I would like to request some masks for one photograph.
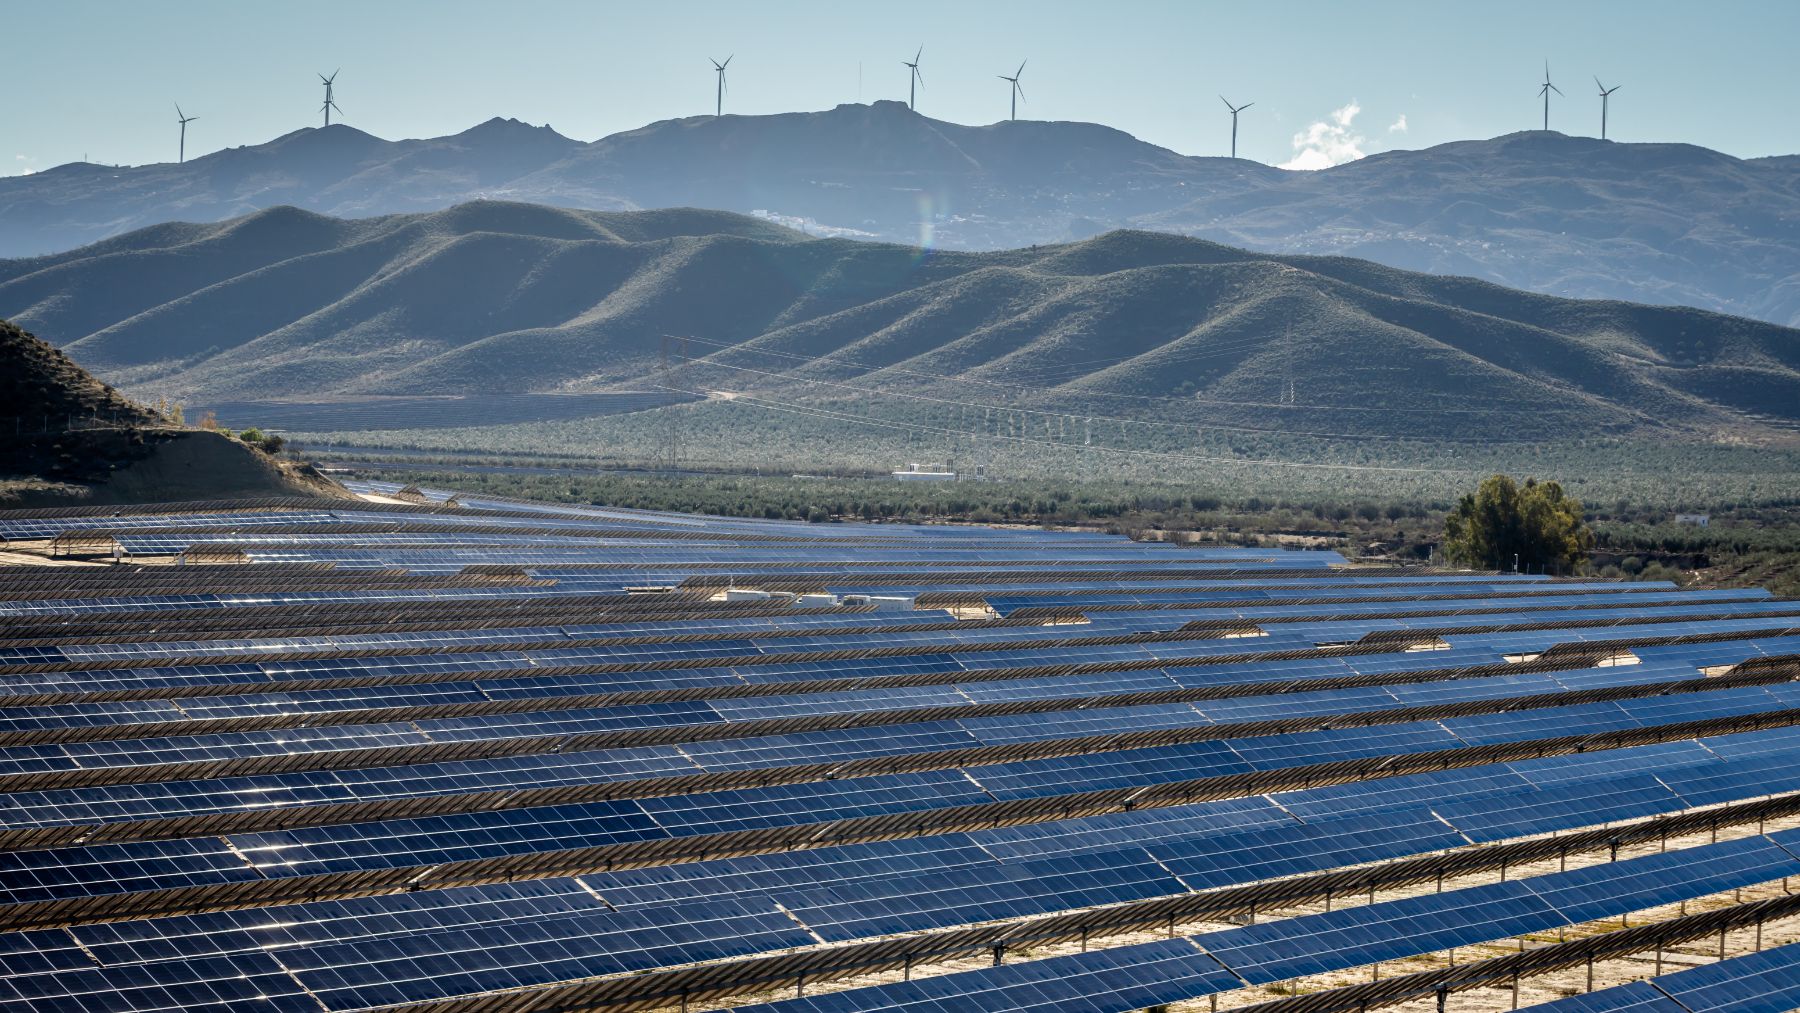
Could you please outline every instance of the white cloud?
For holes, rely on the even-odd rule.
[[[14,164],[9,172],[3,174],[20,175],[30,174],[35,171],[35,157],[17,153],[14,157]]]
[[[1408,129],[1407,118],[1405,114],[1401,114],[1395,122],[1388,127],[1388,133],[1405,133]]]
[[[1368,140],[1354,132],[1353,121],[1362,110],[1357,101],[1353,100],[1342,107],[1333,111],[1327,121],[1314,122],[1305,130],[1293,136],[1294,157],[1279,167],[1287,169],[1313,170],[1326,168],[1364,157],[1362,147]]]

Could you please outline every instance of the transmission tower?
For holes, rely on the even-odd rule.
[[[664,335],[661,340],[659,378],[663,388],[675,393],[687,393],[686,368],[688,357],[687,337]],[[663,466],[671,473],[679,469],[682,413],[677,405],[667,405],[665,434],[661,457]]]

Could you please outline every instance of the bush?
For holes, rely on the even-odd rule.
[[[276,455],[285,445],[285,439],[277,434],[265,434],[258,428],[252,427],[244,430],[236,437],[241,441],[260,450],[268,455]],[[230,430],[225,430],[228,435]]]

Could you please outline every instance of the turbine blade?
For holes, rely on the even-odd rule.
[[[913,71],[913,75],[917,80],[919,87],[923,87],[922,73],[920,72],[918,67],[914,64]]]
[[[1017,93],[1021,101],[1025,101],[1025,98],[1022,87],[1015,79],[1013,86]]]
[[[721,69],[728,66],[735,54],[730,54],[732,55],[728,55],[727,59]]]
[[[1028,61],[1022,61],[1018,69],[1015,73],[1015,77],[1023,75],[1021,74]]]
[[[1595,75],[1594,80],[1601,93],[1604,94],[1606,90],[1604,84]]]
[[[1556,92],[1560,96],[1564,94],[1558,88],[1552,84],[1548,84],[1548,87],[1552,90]]]
[[[914,63],[916,64],[919,60],[922,55],[922,44],[915,55]]]
[[[1237,111],[1241,111],[1249,108],[1255,104],[1252,102],[1239,107],[1238,107]]]
[[[1236,111],[1232,106],[1230,102],[1221,95],[1220,94],[1221,101],[1226,107],[1234,112]]]

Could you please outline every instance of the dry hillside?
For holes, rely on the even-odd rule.
[[[279,461],[223,433],[168,428],[164,420],[95,379],[56,349],[8,321],[0,320],[0,400],[13,415],[0,417],[0,508],[81,503],[120,503],[273,496],[345,496],[345,492],[310,468]]]

